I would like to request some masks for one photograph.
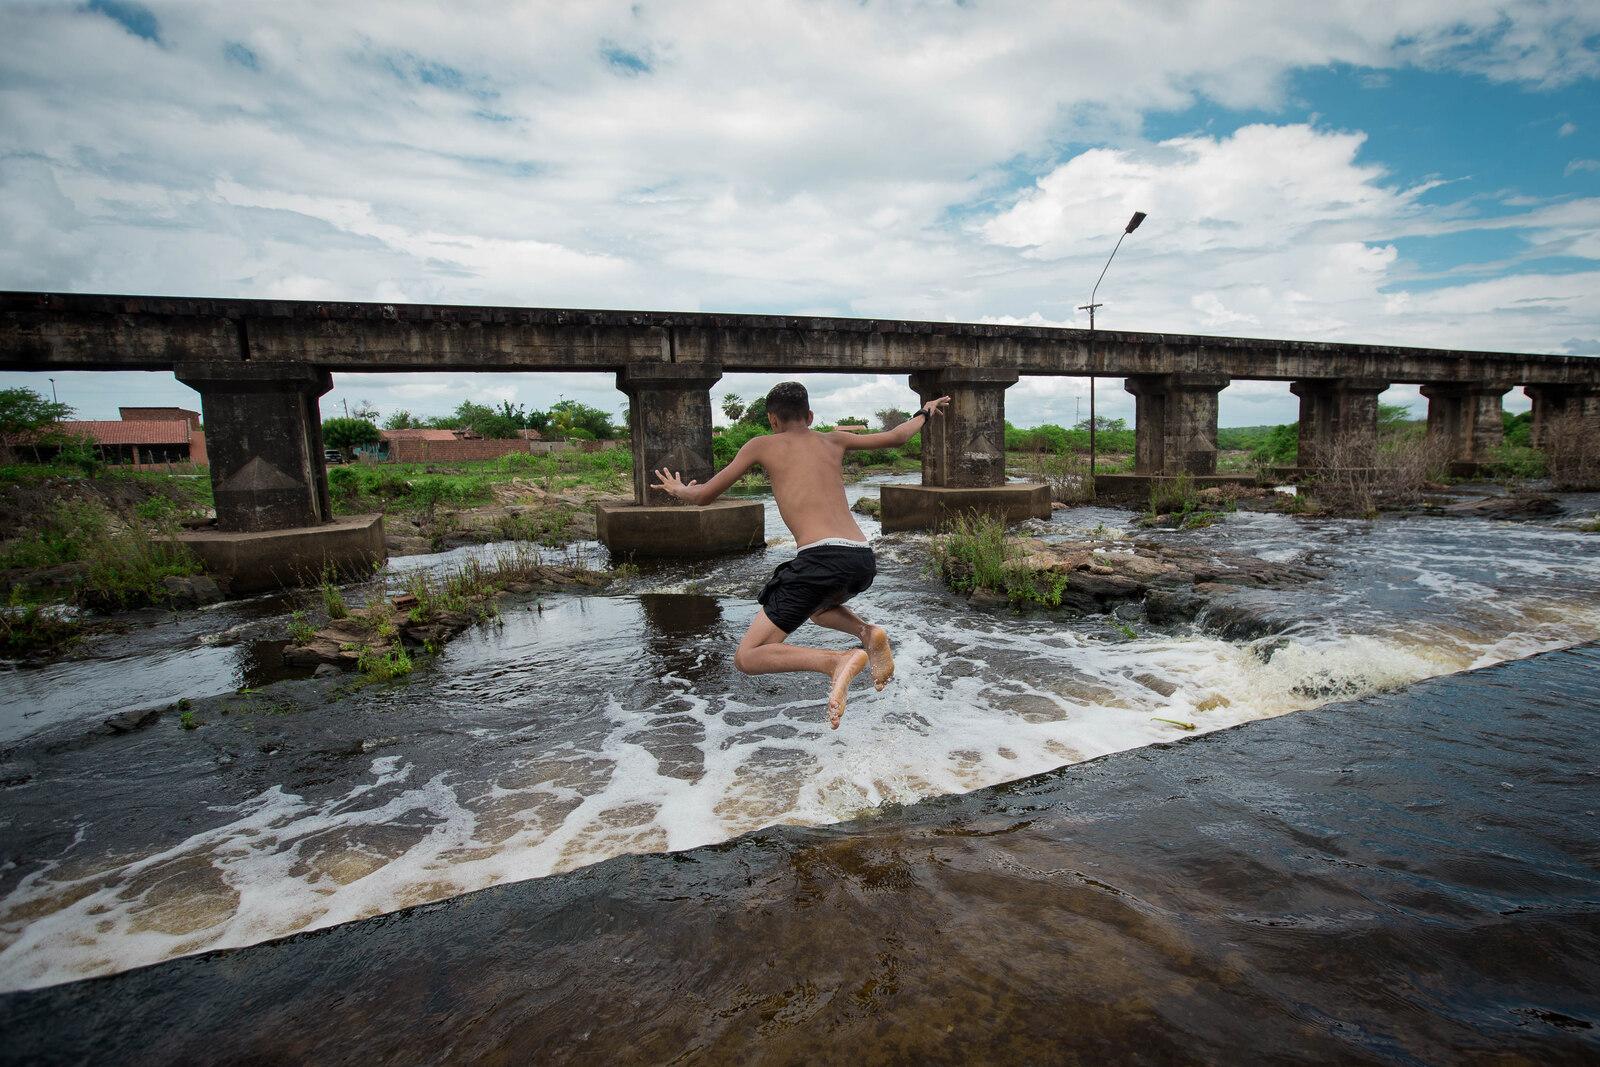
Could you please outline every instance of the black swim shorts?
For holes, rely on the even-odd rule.
[[[794,559],[779,565],[758,596],[768,618],[786,634],[791,633],[818,610],[838,606],[871,586],[876,572],[874,554],[869,546],[820,544],[802,550]]]

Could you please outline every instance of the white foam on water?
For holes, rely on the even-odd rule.
[[[900,803],[997,784],[1099,756],[1404,686],[1418,680],[1600,638],[1600,570],[1594,534],[1469,520],[1426,527],[1327,521],[1310,526],[1282,515],[1235,515],[1220,528],[1185,536],[1285,563],[1320,554],[1343,559],[1360,580],[1335,582],[1307,603],[1317,617],[1288,635],[1238,644],[1203,636],[1103,640],[1072,619],[916,612],[895,627],[897,678],[884,694],[859,683],[840,732],[825,724],[822,686],[736,680],[715,689],[657,668],[631,644],[650,632],[637,603],[611,599],[586,622],[584,598],[551,599],[539,624],[482,637],[499,673],[488,679],[461,676],[463,693],[551,685],[550,663],[566,662],[591,621],[603,629],[634,613],[595,662],[615,680],[571,737],[527,726],[538,751],[497,747],[494,761],[425,774],[404,756],[378,758],[342,796],[315,802],[274,787],[219,815],[218,825],[144,855],[94,854],[87,824],[60,857],[26,876],[0,904],[0,990],[40,986],[345,922],[489,886],[569,870],[620,854],[694,848],[773,824],[824,825]],[[749,614],[750,573],[711,567],[699,579],[657,578],[638,586],[720,596],[730,618]],[[680,670],[698,670],[730,649],[704,635]],[[919,566],[917,541],[883,544],[879,560]],[[465,736],[512,740],[519,731],[467,722]],[[1050,538],[1082,535],[1064,521],[1038,529]]]
[[[150,855],[79,861],[82,841],[20,883],[0,905],[0,990],[41,986],[350,921],[480,888],[572,869],[620,854],[694,848],[773,824],[822,825],[859,816],[879,807],[1001,783],[1097,756],[1402,686],[1425,678],[1600,637],[1600,607],[1545,597],[1499,606],[1520,626],[1516,635],[1487,638],[1426,623],[1365,635],[1320,634],[1236,644],[1203,636],[1101,641],[1051,621],[982,617],[918,621],[898,634],[896,680],[882,695],[858,685],[841,731],[826,728],[820,679],[815,698],[771,704],[751,702],[751,686],[705,694],[681,677],[621,679],[599,710],[606,722],[597,744],[571,743],[488,770],[461,769],[419,781],[402,757],[379,758],[345,795],[315,804],[275,787],[224,813],[225,822]],[[639,691],[658,694],[650,703],[635,703]],[[1192,734],[1160,719],[1194,724]]]

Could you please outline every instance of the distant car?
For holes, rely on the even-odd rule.
[[[336,449],[325,449],[324,454],[325,464],[343,464],[345,461],[343,453]]]

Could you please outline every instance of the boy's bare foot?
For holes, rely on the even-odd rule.
[[[848,687],[855,676],[868,666],[869,659],[867,651],[858,650],[843,653],[831,676],[831,689],[828,703],[830,723],[833,729],[838,729],[846,707]]]
[[[877,690],[882,691],[894,675],[894,663],[891,646],[885,629],[874,625],[868,625],[863,643],[869,656],[874,684]]]

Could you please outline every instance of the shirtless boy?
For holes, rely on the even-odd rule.
[[[750,439],[728,465],[703,485],[665,469],[655,471],[656,487],[685,502],[701,506],[715,500],[753,465],[760,464],[769,476],[780,514],[800,546],[796,558],[779,566],[758,597],[762,606],[735,652],[735,666],[747,675],[811,670],[830,677],[829,718],[834,730],[840,726],[851,681],[870,663],[875,687],[881,691],[893,675],[892,649],[885,630],[864,621],[843,604],[869,587],[875,576],[874,554],[847,506],[841,468],[845,451],[895,447],[903,444],[949,404],[949,396],[933,400],[897,428],[874,434],[813,431],[807,390],[798,382],[775,385],[765,400],[768,419],[774,434]],[[787,637],[807,619],[858,638],[863,648],[844,652],[785,644]]]

